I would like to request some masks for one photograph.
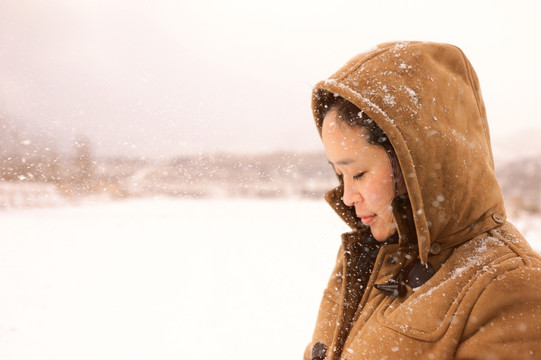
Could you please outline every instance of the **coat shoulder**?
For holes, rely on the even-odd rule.
[[[386,306],[380,307],[377,318],[381,325],[410,337],[424,341],[436,341],[452,332],[462,333],[472,319],[467,315],[484,300],[483,293],[488,289],[493,288],[499,283],[498,290],[490,295],[504,299],[525,292],[541,300],[541,290],[533,289],[531,284],[541,282],[541,259],[531,248],[518,231],[509,223],[478,236],[464,243],[455,249],[453,253],[430,280],[418,288],[412,289],[405,299],[389,299]],[[503,309],[493,309],[495,313]]]

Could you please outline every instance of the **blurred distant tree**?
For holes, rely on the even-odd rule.
[[[23,157],[22,156],[19,135],[14,126],[4,114],[0,113],[0,180],[9,181],[19,180],[20,173],[23,166],[22,161]]]
[[[74,164],[74,172],[72,176],[72,179],[76,185],[80,192],[85,192],[87,193],[91,191],[91,183],[95,176],[95,162],[93,156],[93,149],[90,140],[85,136],[79,135],[74,142],[75,151]]]
[[[39,137],[27,135],[24,130],[5,115],[0,112],[0,180],[7,181],[29,181],[46,182],[57,181],[59,170],[58,161],[59,157],[56,151],[54,151],[52,142],[45,139],[37,140]]]

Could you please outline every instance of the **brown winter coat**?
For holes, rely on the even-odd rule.
[[[326,100],[330,92],[346,98],[368,114],[387,134],[395,150],[403,173],[409,199],[402,204],[395,198],[394,208],[400,243],[381,247],[365,291],[355,287],[354,263],[367,231],[358,221],[353,210],[341,202],[342,186],[327,193],[326,199],[354,231],[342,235],[342,242],[335,267],[323,297],[312,341],[307,347],[304,360],[312,359],[313,344],[322,343],[327,347],[326,359],[541,359],[541,261],[521,235],[506,219],[501,190],[496,180],[485,109],[477,77],[470,63],[460,49],[451,45],[419,42],[384,43],[371,51],[354,57],[329,79],[316,84],[313,94],[313,112],[320,133]],[[424,283],[414,288],[406,284],[402,296],[395,296],[375,288],[374,284],[387,284],[416,262],[434,268],[435,274]]]

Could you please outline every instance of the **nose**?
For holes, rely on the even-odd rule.
[[[352,206],[357,202],[361,201],[361,196],[359,192],[352,186],[351,182],[344,179],[343,183],[343,187],[344,189],[342,199],[343,203],[347,206]]]

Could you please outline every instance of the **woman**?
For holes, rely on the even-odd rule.
[[[312,341],[306,349],[304,359],[541,359],[541,260],[515,228],[507,222],[501,190],[496,180],[485,109],[477,77],[469,62],[460,49],[451,45],[419,42],[384,43],[372,51],[356,56],[330,78],[317,84],[313,92],[313,112],[329,161],[339,177],[340,186],[326,194],[326,199],[353,231],[343,234],[336,265],[323,296]]]

